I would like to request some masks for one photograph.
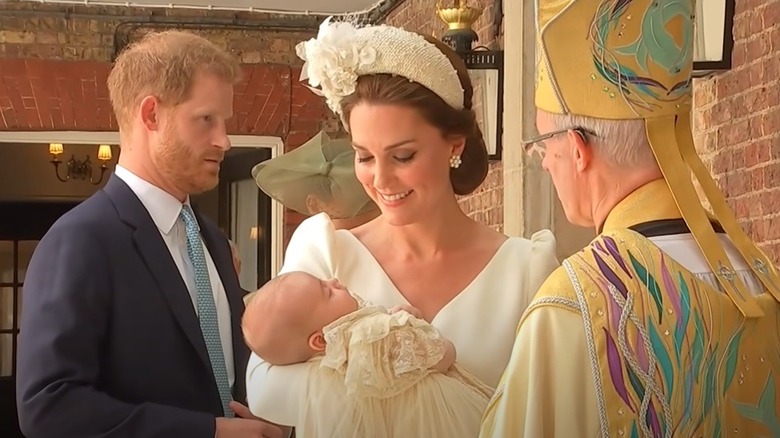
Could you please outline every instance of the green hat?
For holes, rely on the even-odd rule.
[[[314,213],[309,208],[308,200],[312,195],[323,205],[328,206],[322,210],[335,219],[350,218],[373,210],[377,207],[368,196],[355,175],[354,166],[355,153],[348,138],[331,140],[327,134],[321,131],[313,138],[294,150],[274,158],[260,163],[252,169],[252,175],[261,190],[286,207],[306,215]]]

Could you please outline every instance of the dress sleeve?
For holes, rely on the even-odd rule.
[[[521,315],[529,306],[540,289],[547,279],[560,265],[556,255],[557,250],[555,237],[550,230],[545,229],[533,233],[530,239],[530,244],[522,255],[522,264],[525,274],[518,295],[514,304],[518,309],[522,309],[518,317],[518,323]],[[516,334],[518,324],[513,329],[512,335]],[[512,342],[512,338],[506,341]],[[507,273],[513,272],[509,269]]]
[[[248,406],[253,414],[272,422],[287,426],[294,426],[297,420],[301,397],[304,393],[307,377],[312,364],[308,362],[304,363],[284,366],[276,366],[269,364],[253,353],[250,357],[247,368],[246,381]],[[333,259],[335,236],[335,229],[329,217],[323,213],[311,217],[302,222],[296,230],[288,246],[283,266],[280,273],[303,271],[323,279],[332,278],[335,264]],[[247,296],[246,300],[251,299],[254,293]]]
[[[545,281],[560,265],[556,255],[557,251],[556,241],[553,234],[550,230],[544,229],[534,233],[531,238],[531,252],[528,259],[530,272],[529,279],[529,289],[531,292],[531,297],[539,290]]]
[[[329,335],[328,351],[322,365],[339,370],[344,374],[345,384],[349,393],[358,397],[386,398],[402,393],[433,372],[445,354],[445,344],[438,330],[426,322],[416,318],[405,312],[390,314],[378,312],[369,316],[365,316],[351,324],[337,329],[338,333]]]
[[[334,274],[336,269],[334,256],[336,251],[335,227],[326,213],[320,213],[305,220],[299,225],[291,238],[286,251],[283,265],[279,274],[297,271],[302,271],[323,279],[330,279]]]

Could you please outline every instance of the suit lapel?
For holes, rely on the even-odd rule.
[[[160,233],[143,204],[126,184],[113,174],[104,189],[113,201],[122,221],[133,229],[132,235],[136,249],[147,268],[151,273],[170,308],[176,320],[195,349],[202,362],[210,371],[211,367],[206,347],[191,297],[175,263]]]

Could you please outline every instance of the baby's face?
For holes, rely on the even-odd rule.
[[[304,299],[307,304],[300,307],[311,312],[310,316],[317,324],[321,328],[339,318],[357,310],[358,304],[355,298],[350,294],[348,290],[335,279],[327,280],[321,280],[311,275],[294,273],[288,278],[284,287],[296,292],[296,300]]]

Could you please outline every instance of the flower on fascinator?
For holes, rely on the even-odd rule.
[[[325,97],[328,105],[335,113],[340,114],[340,101],[355,91],[359,68],[372,64],[376,59],[376,50],[363,44],[357,36],[359,29],[349,22],[337,22],[332,24],[329,18],[321,24],[317,37],[301,43],[296,46],[296,53],[305,62],[300,80],[308,80],[309,86],[312,90]]]

